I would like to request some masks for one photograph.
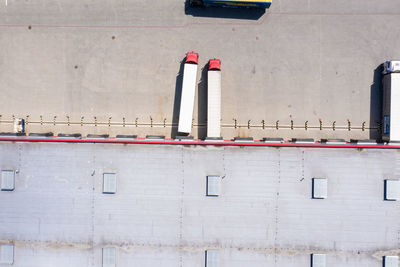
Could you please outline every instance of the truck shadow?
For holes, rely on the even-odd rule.
[[[185,0],[185,14],[190,15],[196,17],[201,17],[224,18],[236,19],[253,20],[257,20],[265,14],[265,9],[259,8],[234,8],[212,7],[208,8],[202,7],[189,7],[189,0]]]
[[[382,113],[382,107],[383,87],[382,82],[383,76],[382,71],[383,73],[383,66],[381,63],[374,71],[374,75],[373,82],[370,88],[370,123],[369,121],[370,128],[379,128],[381,123]],[[381,140],[381,131],[377,130],[370,130],[370,139],[377,140]]]
[[[183,73],[185,61],[186,57],[181,61],[178,73],[176,77],[175,94],[173,110],[172,122],[171,133],[171,138],[176,138],[176,137],[178,133],[178,128],[179,116],[181,97],[182,91]]]
[[[209,64],[208,62],[202,69],[201,74],[200,80],[198,86],[198,95],[197,102],[198,109],[197,118],[198,124],[203,125],[205,126],[198,127],[198,138],[202,139],[206,138],[207,132],[207,125],[206,127],[207,121],[207,76]]]

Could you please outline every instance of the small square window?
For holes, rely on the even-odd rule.
[[[391,201],[399,200],[400,198],[400,180],[392,179],[386,179],[385,182],[385,200],[393,200]]]
[[[14,176],[15,178],[14,171],[12,170],[2,170],[1,173],[1,190],[4,191],[13,191],[14,189],[14,183],[15,185]]]
[[[327,198],[327,179],[325,178],[313,178],[312,183],[312,197],[315,199],[323,199]]]
[[[116,192],[117,183],[116,178],[116,174],[114,173],[104,173],[103,176],[103,193],[110,194],[115,194]]]
[[[219,265],[219,251],[215,250],[206,250],[206,256],[205,254],[206,260],[206,262],[205,267],[218,267]]]
[[[208,176],[207,177],[207,190],[206,195],[209,196],[218,196],[220,195],[221,185],[221,177],[219,176],[214,175],[210,175]]]
[[[113,247],[109,247],[107,248],[103,248],[102,251],[102,257],[103,267],[115,267],[116,265],[116,249]]]
[[[14,245],[12,244],[2,244],[0,247],[0,263],[5,264],[10,264],[10,265],[14,263]]]
[[[324,254],[311,254],[311,267],[325,267],[326,265],[326,255]]]
[[[383,259],[384,267],[398,267],[399,265],[399,257],[397,256],[384,256]]]

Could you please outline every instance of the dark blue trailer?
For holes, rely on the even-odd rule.
[[[271,3],[272,0],[189,0],[189,4],[193,7],[198,6],[210,7],[214,6],[219,7],[237,7],[256,8],[263,8],[265,9],[270,7]]]

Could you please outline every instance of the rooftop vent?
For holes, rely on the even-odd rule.
[[[115,194],[116,192],[117,183],[116,180],[116,174],[114,173],[104,173],[103,176],[103,193],[108,194]]]
[[[383,256],[383,266],[386,267],[398,267],[399,265],[399,257],[397,256]]]
[[[216,250],[206,250],[206,262],[205,267],[218,267],[219,265],[219,252]]]
[[[313,178],[312,191],[312,197],[315,199],[323,199],[327,198],[327,179],[325,178]]]
[[[116,265],[116,249],[113,247],[102,248],[102,266],[105,267],[115,267]]]
[[[311,267],[325,267],[326,265],[326,255],[324,254],[311,254]]]
[[[12,244],[2,244],[0,247],[0,263],[3,264],[10,264],[10,265],[14,263],[14,245]]]
[[[14,171],[12,170],[2,170],[1,173],[1,190],[4,191],[13,191],[15,182],[14,179]]]
[[[385,182],[385,200],[388,200],[395,201],[400,199],[400,180],[392,179],[386,179]]]
[[[206,195],[209,196],[218,196],[220,195],[221,185],[221,177],[216,175],[211,175],[207,176],[207,190]]]

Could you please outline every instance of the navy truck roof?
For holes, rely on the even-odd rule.
[[[261,8],[269,8],[272,0],[190,0],[190,5],[193,6],[204,6],[208,7],[212,6],[233,7],[240,7]]]

